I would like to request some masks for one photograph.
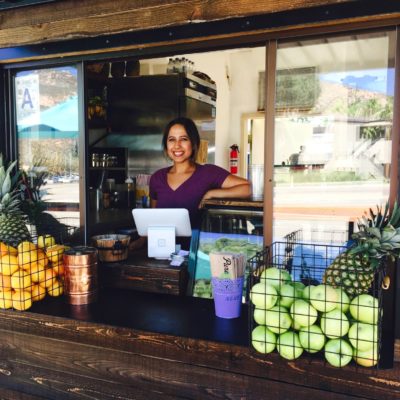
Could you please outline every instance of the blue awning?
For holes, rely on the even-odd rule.
[[[18,123],[18,138],[35,138],[36,134],[38,139],[40,138],[74,138],[78,137],[78,100],[76,95],[66,101],[48,109],[40,113],[40,124],[37,123],[37,116],[29,116]]]

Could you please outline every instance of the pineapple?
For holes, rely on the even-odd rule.
[[[20,207],[19,178],[19,173],[11,174],[16,164],[16,161],[12,162],[6,167],[3,161],[3,157],[0,153],[0,241],[15,247],[22,241],[31,240],[29,232],[23,219]]]
[[[400,254],[400,209],[396,201],[392,212],[389,211],[389,203],[387,203],[384,210],[378,206],[376,214],[371,208],[368,215],[364,215],[358,223],[358,229],[360,230],[352,235],[354,242],[350,248],[336,257],[332,263],[326,270],[323,278],[323,282],[336,287],[342,287],[349,295],[354,296],[359,294],[368,292],[374,279],[375,274],[383,258],[396,259]]]

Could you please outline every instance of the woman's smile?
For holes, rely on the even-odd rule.
[[[187,133],[185,129],[182,125],[177,124],[172,126],[169,132],[167,140],[167,154],[173,161],[178,162],[184,162],[190,159],[193,151],[191,142]]]

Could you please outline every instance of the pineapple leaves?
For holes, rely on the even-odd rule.
[[[0,168],[0,187],[2,187],[4,181],[6,176],[5,173],[5,169],[3,165],[1,165]]]
[[[9,194],[11,187],[11,177],[8,175],[7,174],[2,184],[1,188],[1,192],[0,195],[2,199],[6,194]]]
[[[394,227],[397,228],[399,227],[400,219],[400,209],[398,206],[397,199],[394,204],[394,205],[391,218],[390,217],[389,224],[390,224]]]
[[[375,212],[372,208],[359,219],[358,224],[359,231],[354,233],[351,237],[355,240],[355,244],[351,250],[351,254],[358,254],[366,256],[371,260],[378,260],[384,257],[395,258],[400,256],[400,209],[396,200],[391,212],[389,202],[386,202],[385,206],[376,206]]]
[[[16,160],[5,165],[4,162],[4,157],[0,152],[0,215],[7,217],[13,215],[22,215],[20,204],[21,204],[20,197],[20,171],[16,170],[17,162]]]
[[[370,227],[366,229],[366,233],[367,232],[371,235],[376,237],[380,240],[382,238],[380,229],[375,227]]]
[[[12,187],[12,183],[11,172],[15,166],[17,162],[18,161],[13,161],[15,162],[10,163],[6,171],[4,171],[4,166],[1,167],[0,176],[1,187],[0,188],[1,190],[0,195],[2,199],[6,194],[11,192]]]
[[[382,239],[382,241],[388,241],[392,239],[397,233],[396,229],[393,226],[389,225],[383,229],[381,237]]]

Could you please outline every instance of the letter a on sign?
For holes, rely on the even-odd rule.
[[[30,93],[28,88],[26,88],[25,87],[23,96],[22,109],[26,108],[25,107],[25,105],[30,105],[31,110],[32,109],[34,108],[31,97]]]

